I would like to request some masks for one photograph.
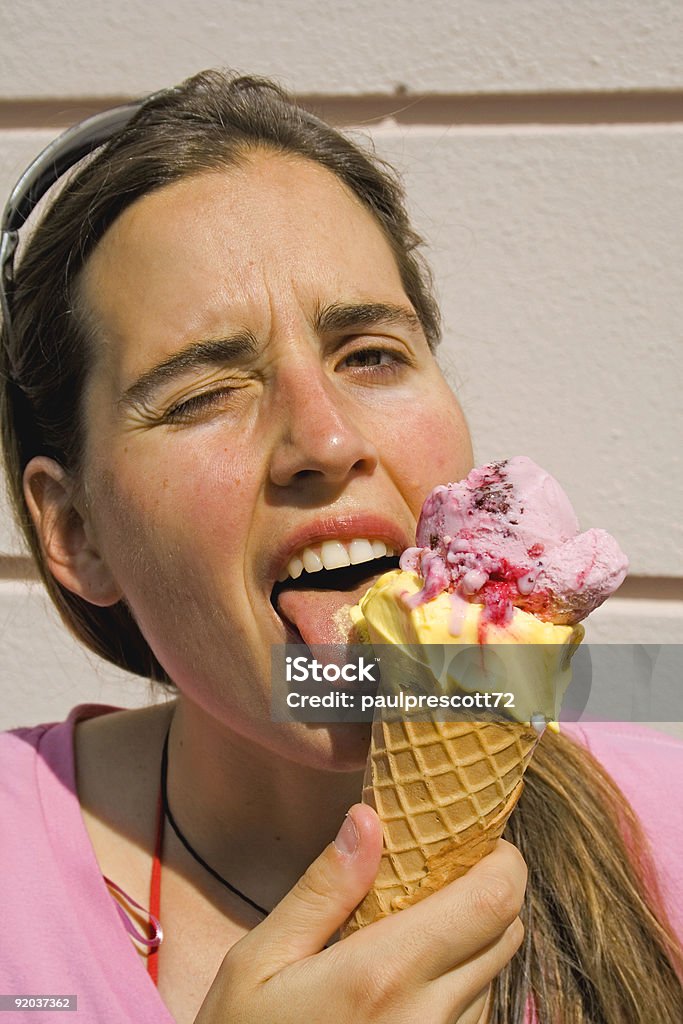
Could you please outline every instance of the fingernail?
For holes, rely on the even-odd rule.
[[[334,841],[334,844],[339,852],[347,856],[352,856],[356,851],[358,846],[359,836],[355,824],[351,815],[347,813],[343,823]]]

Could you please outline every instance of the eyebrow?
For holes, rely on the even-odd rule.
[[[194,342],[143,373],[136,381],[125,390],[118,401],[119,407],[145,403],[162,384],[170,382],[182,373],[243,361],[255,355],[258,348],[257,341],[250,332],[243,331],[226,338]]]
[[[316,330],[320,333],[333,333],[355,327],[368,327],[386,325],[406,326],[411,330],[420,330],[422,326],[420,319],[411,308],[391,303],[377,302],[373,303],[337,303],[326,306],[318,311],[314,323]]]

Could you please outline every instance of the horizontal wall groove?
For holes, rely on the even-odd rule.
[[[683,601],[683,577],[651,577],[634,575],[627,578],[619,589],[613,599],[679,601]],[[36,581],[40,576],[31,558],[27,556],[8,556],[0,556],[0,581]]]
[[[345,98],[341,97],[300,97],[301,102],[336,124],[372,123],[389,119],[399,125],[533,125],[537,124],[572,125],[677,123],[683,121],[683,92],[625,92],[612,94],[594,93],[438,95]]]
[[[26,580],[31,581],[37,580],[39,576],[38,572],[31,558],[27,556],[0,556],[0,581]]]
[[[658,577],[638,576],[634,575],[627,578],[614,596],[614,600],[621,599],[633,599],[675,601],[683,601],[683,577]]]
[[[302,95],[298,98],[303,105],[336,124],[371,124],[389,120],[400,125],[574,125],[683,123],[683,90],[663,91],[578,92],[518,94],[412,94],[408,92],[388,95],[341,96],[337,95]],[[130,97],[113,96],[100,98],[66,98],[11,100],[0,100],[0,129],[32,129],[65,127],[107,108],[130,101]]]

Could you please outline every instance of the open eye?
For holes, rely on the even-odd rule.
[[[367,370],[374,374],[391,374],[396,372],[399,367],[406,365],[406,360],[402,354],[392,349],[375,346],[371,347],[360,348],[352,352],[344,358],[343,364],[355,369]]]

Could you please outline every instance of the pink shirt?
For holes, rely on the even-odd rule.
[[[42,1011],[38,1014],[10,1010],[1,1021],[24,1021],[36,1024],[69,1024],[70,1020],[94,1024],[172,1024],[173,1020],[145,969],[104,882],[80,810],[75,783],[73,739],[74,721],[116,710],[99,705],[81,705],[73,709],[66,722],[14,730],[0,735],[0,820],[3,824],[0,845],[0,908],[3,940],[0,952],[0,994],[77,994],[78,1012]],[[683,939],[683,804],[679,795],[683,773],[683,741],[634,725],[589,723],[563,728],[592,751],[618,783],[636,811],[654,847],[663,894],[675,928]]]

